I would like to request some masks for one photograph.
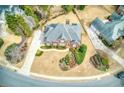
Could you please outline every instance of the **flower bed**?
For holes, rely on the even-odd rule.
[[[60,59],[60,64],[59,65],[61,69],[65,71],[70,69],[76,66],[81,64],[83,62],[86,52],[87,48],[86,45],[82,44],[79,48],[70,48],[70,51],[69,52],[64,58]]]
[[[94,65],[94,67],[98,69],[98,70],[105,71],[108,69],[109,69],[109,62],[108,58],[102,57],[100,55],[96,54],[90,58],[90,62]]]

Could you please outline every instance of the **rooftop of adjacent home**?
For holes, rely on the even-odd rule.
[[[120,9],[124,10],[124,5],[120,5],[119,8],[122,8]]]
[[[106,41],[111,44],[117,39],[122,36],[124,36],[124,19],[117,20],[113,21],[109,21],[105,23],[101,22],[103,21],[98,18],[96,18],[91,24],[94,28],[95,26],[95,28]]]
[[[112,16],[111,14],[109,18],[110,19],[113,21],[117,20],[124,19],[124,16],[117,14],[119,13],[114,12],[113,14],[112,12]]]
[[[45,41],[48,42],[54,42],[62,39],[63,40],[68,41],[66,40],[80,42],[81,40],[81,28],[80,24],[62,24],[58,23],[60,24],[51,24],[46,26],[45,33]]]

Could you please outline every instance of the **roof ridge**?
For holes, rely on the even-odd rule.
[[[63,25],[63,26],[65,30],[69,36],[72,41],[72,38],[69,32],[66,28],[64,24]]]

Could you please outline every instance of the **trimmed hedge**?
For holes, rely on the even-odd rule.
[[[0,38],[0,49],[2,47],[4,43],[3,39]]]

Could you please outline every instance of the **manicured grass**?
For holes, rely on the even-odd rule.
[[[82,63],[84,59],[87,49],[87,46],[83,44],[80,46],[81,47],[77,49],[74,53],[74,55],[76,59],[76,61],[78,65]]]
[[[3,39],[0,38],[0,49],[2,47],[4,43]]]
[[[103,57],[102,62],[104,65],[108,65],[108,63],[109,63],[107,58],[104,58]]]

